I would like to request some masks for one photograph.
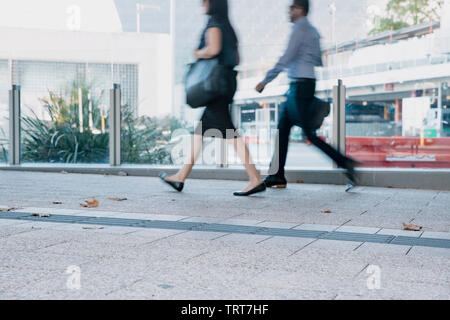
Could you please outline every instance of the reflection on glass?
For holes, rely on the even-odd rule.
[[[197,47],[204,20],[200,1],[176,0],[172,11],[168,0],[102,0],[96,1],[66,0],[21,1],[0,3],[0,35],[8,41],[9,47],[0,49],[0,162],[7,162],[8,116],[8,92],[11,81],[22,86],[22,160],[28,162],[108,163],[108,129],[109,91],[116,82],[122,87],[122,162],[172,165],[182,158],[178,146],[187,134],[179,134],[179,128],[191,132],[202,112],[186,107],[183,84],[186,64],[193,61],[192,51]],[[324,67],[316,69],[318,98],[331,101],[333,87],[341,78],[347,89],[347,153],[373,167],[450,167],[450,161],[450,75],[450,5],[448,0],[402,1],[409,4],[417,2],[418,6],[398,7],[398,0],[313,0],[309,19],[321,34]],[[284,74],[271,84],[271,93],[262,97],[253,89],[284,51],[291,29],[287,14],[291,0],[230,0],[230,16],[239,38],[241,58],[238,89],[232,109],[235,125],[240,128],[258,165],[267,166],[272,156],[279,112],[284,102],[289,81]],[[301,130],[293,127],[287,167],[331,167],[331,162],[304,139]],[[332,138],[331,114],[320,129],[320,135],[329,142]],[[228,164],[240,163],[230,147],[228,154]],[[98,12],[103,12],[103,18],[98,20]],[[32,14],[24,15],[23,8]],[[12,73],[8,73],[10,60]]]
[[[234,121],[240,129],[252,155],[253,161],[260,167],[267,168],[271,162],[276,144],[277,134],[277,130],[279,115],[285,103],[285,99],[282,95],[275,100],[270,100],[258,98],[247,103],[235,104],[233,107]],[[293,127],[291,131],[288,155],[286,167],[291,168],[329,168],[332,164],[330,160],[324,155],[305,138],[302,131],[299,127]],[[332,126],[332,114],[325,119],[322,127],[318,132],[318,136],[331,144]],[[238,164],[239,160],[233,152],[232,148],[229,148],[229,164]]]
[[[21,162],[60,163],[107,163],[109,158],[109,124],[108,120],[109,92],[111,85],[111,66],[107,64],[100,64],[30,61],[14,61],[14,76],[21,87],[22,104],[21,135]],[[133,68],[113,66],[115,70],[131,72],[127,76],[133,79]],[[128,95],[129,91],[125,85],[124,95],[125,99],[132,101],[138,99]]]
[[[170,116],[163,118],[144,116],[137,116],[128,105],[122,105],[121,140],[121,157],[122,163],[135,164],[150,164],[173,165],[177,157],[172,157],[172,151],[176,145],[180,143],[175,134],[178,130],[185,128],[185,125],[178,119]]]
[[[329,47],[326,53],[327,66],[320,72],[320,78],[324,81],[337,77],[342,78],[347,88],[346,122],[347,148],[348,155],[361,161],[365,167],[436,168],[450,168],[450,137],[448,130],[448,85],[450,81],[450,36],[449,15],[444,14],[445,7],[450,4],[441,1],[416,2],[415,6],[400,7],[397,0],[377,1],[367,7],[369,15],[365,26],[369,33],[364,37],[355,36],[349,41]],[[337,10],[344,9],[337,6]]]
[[[10,90],[8,87],[9,82],[8,77],[8,71],[9,67],[8,64],[8,60],[0,60],[0,164],[8,163],[9,131],[9,114],[9,99],[8,90]]]

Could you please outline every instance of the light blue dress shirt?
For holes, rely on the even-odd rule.
[[[293,79],[298,78],[303,78],[316,79],[314,67],[322,66],[321,50],[320,47],[320,36],[316,28],[312,26],[306,16],[298,19],[294,22],[293,29],[286,52],[283,55],[273,69],[268,72],[262,83],[266,85],[277,77],[279,73],[287,69],[288,71],[288,77]]]

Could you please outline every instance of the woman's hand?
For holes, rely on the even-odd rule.
[[[201,59],[203,58],[201,52],[203,50],[194,50],[194,55],[196,59]]]

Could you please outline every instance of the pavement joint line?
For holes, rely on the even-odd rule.
[[[185,260],[185,263],[188,263],[193,260],[204,255],[208,254],[210,252],[208,251],[201,253],[193,257],[191,257]]]
[[[51,247],[56,246],[67,243],[69,243],[72,241],[70,240],[66,240],[61,242],[50,244],[50,245],[37,249],[40,250],[47,249]]]
[[[391,242],[397,237],[392,235],[391,235],[388,241],[387,240],[387,244],[391,244]]]
[[[287,257],[289,257],[296,255],[299,252],[301,251],[308,246],[318,241],[320,239],[315,239],[309,243],[305,245],[301,248],[295,251]]]
[[[189,230],[184,230],[186,231],[183,231],[170,235],[160,238],[153,240],[152,241],[141,244],[141,246],[144,246],[152,244],[169,238],[175,236],[189,232]]]
[[[367,264],[366,266],[353,277],[354,279],[358,277],[360,274],[364,272],[364,270],[366,270],[370,265],[371,264]]]
[[[434,238],[420,238],[414,237],[377,234],[359,232],[341,232],[336,230],[352,220],[351,219],[342,225],[335,228],[331,231],[305,230],[282,228],[273,228],[242,225],[231,225],[216,223],[190,222],[156,220],[128,219],[113,217],[76,216],[52,214],[48,217],[34,217],[32,213],[22,212],[8,212],[0,215],[0,219],[4,219],[47,222],[73,224],[92,224],[108,226],[113,226],[138,228],[178,230],[184,231],[164,238],[167,238],[185,232],[193,231],[208,232],[219,232],[235,234],[262,235],[270,237],[281,236],[296,238],[306,238],[358,242],[381,243],[396,245],[404,245],[443,248],[450,249],[450,239]],[[162,238],[151,242],[162,240]]]
[[[129,288],[135,285],[140,282],[144,281],[145,280],[144,278],[133,281],[131,284],[127,285],[124,285],[119,288],[113,290],[109,292],[105,293],[105,296],[107,296],[114,293],[119,291],[125,289]]]
[[[354,251],[358,250],[361,246],[365,244],[367,242],[363,242],[354,249],[352,250]]]
[[[411,246],[406,253],[405,256],[407,256],[411,250],[412,250],[413,246]]]
[[[233,233],[227,233],[225,234],[224,234],[210,240],[213,241],[229,235]]]
[[[270,236],[270,237],[264,239],[256,243],[257,244],[259,244],[268,240],[274,238],[274,236]]]
[[[347,221],[342,224],[333,230],[334,231],[335,231],[341,227],[345,226],[346,224],[352,221],[352,219],[351,219]]]

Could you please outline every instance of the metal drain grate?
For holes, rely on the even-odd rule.
[[[311,230],[287,229],[223,224],[211,223],[203,223],[176,221],[146,220],[140,219],[131,219],[107,217],[99,217],[72,215],[61,215],[53,214],[48,217],[41,217],[35,216],[31,213],[21,212],[5,212],[0,214],[0,219],[23,220],[30,221],[51,222],[73,224],[87,224],[109,226],[123,226],[140,228],[165,229],[188,231],[217,232],[259,235],[276,236],[299,238],[307,238],[346,241],[382,243],[397,245],[419,246],[450,249],[450,239],[422,238],[388,235],[342,232],[335,231],[331,232]]]

